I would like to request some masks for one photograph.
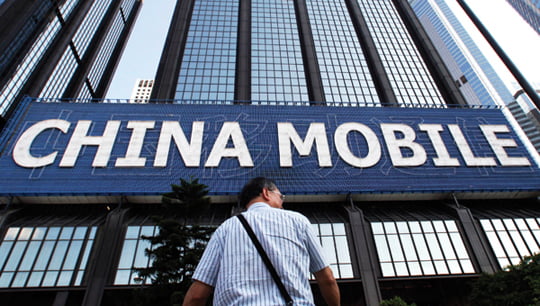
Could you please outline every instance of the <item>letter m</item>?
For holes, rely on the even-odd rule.
[[[292,153],[291,142],[297,150],[300,156],[309,156],[314,143],[316,144],[316,148],[318,155],[319,167],[331,167],[332,165],[326,131],[324,123],[311,123],[307,132],[304,140],[301,139],[291,122],[281,122],[277,124],[278,132],[280,163],[280,167],[292,167]]]

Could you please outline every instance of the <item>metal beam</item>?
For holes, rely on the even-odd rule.
[[[362,14],[361,10],[357,1],[350,0],[346,0],[346,4],[354,27],[362,48],[364,54],[376,88],[381,101],[386,105],[391,106],[399,105],[391,84],[387,73],[384,68],[381,58],[379,55],[378,50],[372,37],[371,37],[367,23]]]
[[[346,211],[348,212],[356,258],[359,268],[364,294],[365,302],[367,306],[378,306],[381,300],[381,295],[378,281],[378,277],[376,273],[378,264],[375,250],[370,242],[371,237],[372,237],[368,222],[366,222],[362,211],[353,205],[345,207]]]
[[[177,1],[170,28],[166,38],[164,47],[156,75],[154,85],[151,96],[151,100],[167,100],[174,99],[180,67],[183,56],[194,4],[194,0]]]
[[[99,235],[96,240],[95,249],[92,256],[89,261],[92,265],[88,270],[86,282],[87,286],[82,304],[82,306],[91,306],[100,305],[103,297],[105,286],[109,284],[113,278],[116,270],[115,261],[118,257],[122,246],[124,230],[123,229],[124,218],[128,210],[118,207],[109,213],[104,224],[102,226]]]
[[[296,17],[298,26],[301,45],[302,55],[304,63],[304,67],[308,89],[309,99],[312,103],[310,104],[319,105],[324,104],[325,100],[324,88],[321,76],[320,68],[318,64],[311,26],[309,22],[306,0],[294,0]]]
[[[457,0],[457,1],[471,20],[494,50],[499,57],[505,65],[510,71],[514,77],[522,87],[536,107],[540,109],[540,96],[536,93],[534,89],[508,56],[496,41],[487,29],[463,0]],[[504,101],[507,102],[512,102],[510,101]]]

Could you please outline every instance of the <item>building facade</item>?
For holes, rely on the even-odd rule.
[[[0,54],[0,117],[3,124],[17,105],[25,96],[40,97],[85,98],[103,98],[126,41],[138,12],[140,0],[116,0],[87,1],[81,0],[49,1],[20,1],[6,0],[0,8],[1,31]]]
[[[147,103],[150,98],[154,82],[154,80],[142,79],[137,79],[135,83],[135,85],[132,91],[130,99],[130,103]]]
[[[534,30],[540,34],[540,2],[536,0],[507,0],[516,10],[531,26]]]
[[[451,72],[456,84],[466,100],[468,105],[496,105],[507,106],[535,148],[539,152],[540,144],[538,140],[540,136],[540,132],[526,114],[537,109],[532,102],[519,100],[513,93],[518,91],[507,87],[473,39],[467,29],[460,22],[446,1],[440,0],[415,0],[410,3],[439,53],[444,54],[443,60]]]
[[[13,304],[32,306],[37,298],[46,305],[130,305],[133,293],[151,282],[140,278],[134,269],[151,264],[144,251],[149,245],[141,236],[150,236],[157,231],[151,217],[160,213],[160,196],[181,178],[195,177],[208,186],[213,204],[209,212],[187,221],[214,227],[240,211],[235,198],[245,181],[258,175],[273,178],[287,198],[286,208],[304,213],[311,221],[340,286],[343,305],[378,305],[381,300],[398,296],[417,305],[446,305],[467,304],[466,296],[456,295],[483,272],[493,273],[540,250],[540,172],[538,156],[525,145],[505,112],[491,103],[467,103],[466,94],[459,91],[452,69],[448,69],[407,0],[306,0],[284,1],[262,0],[178,0],[152,90],[152,99],[149,104],[62,103],[60,98],[26,98],[17,105],[0,138],[1,185],[0,244],[0,298]],[[323,301],[314,285],[317,305]]]

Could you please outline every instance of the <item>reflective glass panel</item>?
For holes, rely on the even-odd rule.
[[[475,273],[473,266],[460,233],[454,220],[436,220],[432,221],[403,221],[371,222],[375,245],[377,251],[383,277],[410,276],[439,275]]]
[[[498,260],[500,267],[504,269],[510,265],[517,265],[524,257],[540,252],[539,220],[534,218],[510,218],[500,219],[494,218],[492,219],[481,219],[480,223]]]
[[[208,0],[206,1],[194,1],[194,7],[177,84],[175,99],[182,100],[226,100],[230,101],[234,99],[234,89],[236,62],[239,0]]]
[[[82,283],[72,284],[73,270],[82,270],[86,268],[87,260],[96,232],[97,227],[84,227],[27,227],[20,229],[16,227],[9,228],[0,247],[0,272],[4,275],[0,279],[0,288],[25,287],[33,287],[78,286]],[[85,259],[80,260],[84,249]]]
[[[252,60],[251,64],[252,100],[259,101],[268,101],[262,104],[278,104],[284,101],[305,102],[309,101],[297,23],[294,5],[294,1],[256,0],[251,0],[252,25],[251,42],[252,40],[251,50]]]
[[[380,104],[376,89],[369,71],[367,62],[358,39],[346,5],[346,1],[338,0],[306,0],[310,24],[312,30],[317,59],[320,69],[326,103],[330,105],[358,106]]]

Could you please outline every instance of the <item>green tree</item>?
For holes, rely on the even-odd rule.
[[[525,258],[516,266],[511,266],[506,270],[497,272],[493,274],[484,274],[473,283],[470,299],[472,305],[535,305],[540,306],[540,253]]]
[[[150,279],[152,284],[137,291],[134,297],[134,302],[138,305],[181,305],[185,294],[191,283],[191,277],[214,228],[191,224],[190,218],[203,214],[208,210],[210,203],[207,186],[198,182],[198,179],[192,178],[188,181],[180,178],[180,185],[171,185],[173,191],[163,194],[162,198],[163,208],[162,215],[152,217],[158,228],[158,234],[152,237],[146,236],[141,237],[150,242],[151,247],[145,250],[147,256],[151,258],[151,266],[147,268],[136,269],[141,280]]]
[[[388,299],[381,301],[380,306],[416,306],[416,304],[408,304],[401,298],[397,296],[390,299]]]

